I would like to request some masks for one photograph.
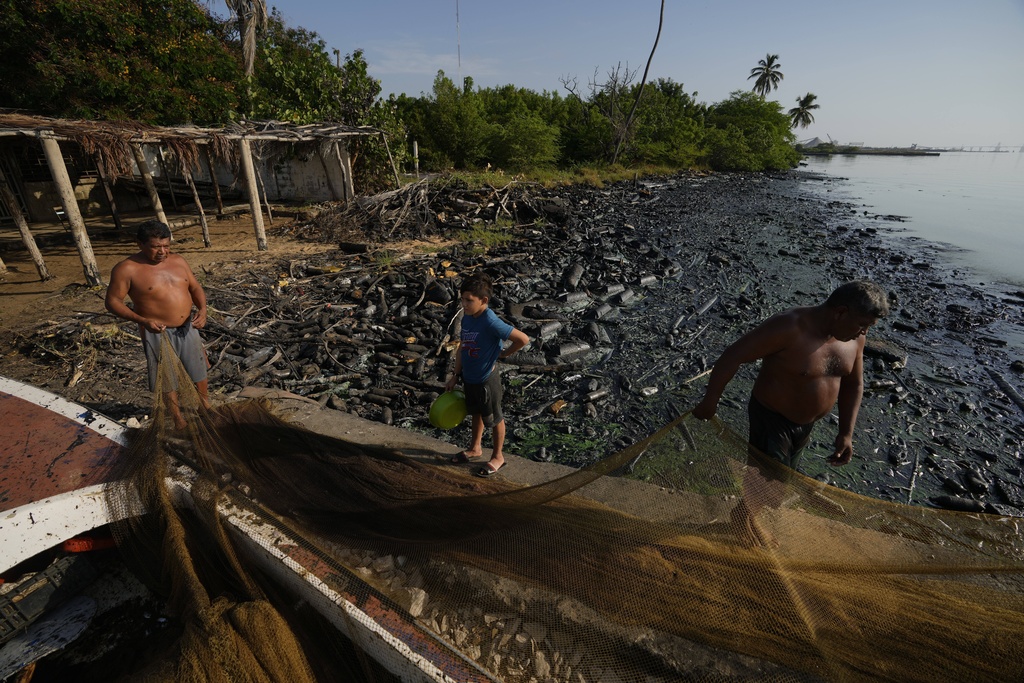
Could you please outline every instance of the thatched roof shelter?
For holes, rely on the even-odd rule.
[[[203,128],[189,125],[164,127],[135,122],[65,120],[0,109],[0,139],[16,136],[38,139],[42,144],[51,175],[61,197],[61,202],[83,261],[87,279],[92,285],[100,282],[89,240],[59,145],[62,141],[76,143],[93,160],[116,217],[109,180],[133,175],[137,167],[145,183],[156,217],[167,222],[143,152],[143,145],[153,145],[170,153],[193,194],[204,226],[204,239],[209,243],[202,207],[191,174],[200,167],[200,152],[204,153],[212,170],[215,160],[238,170],[238,176],[243,178],[252,213],[258,249],[267,249],[260,205],[261,178],[252,163],[252,146],[257,146],[258,156],[265,162],[286,154],[299,146],[319,154],[333,194],[339,199],[347,200],[355,196],[347,140],[357,137],[380,137],[387,149],[386,135],[380,129],[332,123],[298,125],[276,121],[242,121],[220,128]],[[39,268],[42,263],[18,206],[11,185],[15,179],[5,178],[0,167],[0,198],[7,206]]]
[[[257,142],[273,142],[289,144],[322,144],[354,137],[375,137],[384,135],[380,129],[333,123],[298,125],[277,121],[242,121],[220,128],[204,128],[193,126],[162,127],[131,121],[93,121],[58,119],[0,110],[0,137],[18,135],[32,137],[46,136],[78,143],[102,165],[101,170],[111,177],[131,174],[134,158],[129,144],[160,144],[184,161],[198,159],[198,145],[209,145],[217,159],[232,159],[232,142],[242,139]]]

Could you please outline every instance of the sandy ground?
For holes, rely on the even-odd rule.
[[[53,278],[40,282],[36,267],[21,243],[17,230],[12,226],[0,231],[0,255],[8,270],[0,276],[0,325],[6,329],[22,328],[52,316],[70,313],[72,309],[93,312],[103,310],[104,287],[87,288],[80,256],[72,241],[59,226],[43,226],[39,229],[33,225],[45,263]],[[209,221],[212,247],[203,247],[201,226],[197,224],[175,229],[175,251],[187,260],[201,282],[205,273],[215,272],[220,264],[246,262],[255,264],[273,261],[287,255],[302,256],[331,250],[331,245],[295,239],[281,233],[282,228],[294,222],[292,217],[275,218],[274,224],[266,226],[268,234],[268,251],[257,252],[255,234],[249,215]],[[92,248],[105,282],[114,264],[136,252],[133,226],[145,218],[137,218],[125,222],[129,225],[123,233],[104,229],[91,236]],[[88,229],[93,232],[92,221],[87,221]]]

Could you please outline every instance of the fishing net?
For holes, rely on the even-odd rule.
[[[151,668],[150,680],[385,680],[388,675],[366,655],[373,646],[353,633],[347,673],[329,642],[336,632],[313,618],[251,561],[252,552],[224,522],[227,506],[260,509],[260,520],[294,540],[297,550],[330,568],[328,586],[364,585],[411,624],[479,667],[479,680],[528,681],[1010,681],[1024,677],[1024,546],[1017,519],[885,503],[830,487],[750,454],[746,442],[719,422],[680,416],[647,438],[587,468],[532,486],[474,477],[438,456],[432,460],[317,434],[275,416],[267,403],[243,400],[206,410],[175,359],[162,364],[153,425],[137,438],[125,463],[131,485],[112,495],[111,505],[130,516],[117,533],[123,549],[169,596],[186,629],[175,650]],[[168,482],[184,462],[192,473],[189,496],[174,494]],[[175,432],[170,413],[177,405],[189,427]],[[171,376],[176,376],[177,395],[165,393]]]

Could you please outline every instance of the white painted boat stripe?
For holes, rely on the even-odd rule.
[[[0,376],[0,391],[29,402],[63,416],[123,446],[127,446],[126,428],[119,423],[103,415],[44,390],[7,377]]]

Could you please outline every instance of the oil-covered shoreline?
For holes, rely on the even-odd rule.
[[[809,173],[770,175],[725,175],[678,178],[645,186],[648,191],[610,201],[616,190],[592,192],[578,220],[580,226],[610,225],[621,237],[639,239],[682,267],[677,276],[665,278],[637,304],[622,308],[614,326],[615,352],[593,369],[614,380],[610,411],[624,423],[651,430],[675,411],[689,408],[700,398],[704,383],[699,377],[731,340],[771,314],[792,306],[817,304],[835,285],[854,278],[871,278],[892,294],[893,313],[870,332],[871,347],[865,365],[865,393],[855,436],[855,461],[842,469],[823,464],[835,434],[835,416],[814,429],[808,473],[854,491],[900,502],[954,506],[1020,515],[1022,510],[1020,464],[1024,410],[1012,393],[1021,380],[1024,293],[995,283],[981,288],[971,274],[943,266],[941,246],[903,238],[889,228],[899,217],[874,215],[846,202],[825,202],[806,185],[833,181]],[[745,428],[745,399],[755,369],[746,367],[731,385],[719,415],[742,432]]]
[[[837,429],[834,415],[817,425],[804,466],[806,473],[860,493],[893,501],[1024,515],[1020,452],[1023,441],[1024,293],[1009,286],[978,284],[973,274],[945,265],[942,246],[900,236],[898,216],[877,215],[851,203],[828,200],[827,184],[842,181],[804,172],[772,174],[684,174],[619,183],[598,189],[584,185],[552,189],[512,182],[503,187],[472,188],[442,179],[423,180],[401,190],[343,205],[328,205],[287,229],[291,235],[338,244],[335,251],[266,264],[238,261],[203,270],[212,313],[205,331],[214,396],[229,395],[247,385],[280,389],[312,398],[324,406],[464,444],[468,427],[445,432],[430,427],[426,414],[451,369],[460,277],[482,267],[495,277],[494,311],[527,333],[534,342],[503,364],[509,452],[575,466],[586,465],[651,433],[700,400],[709,368],[728,343],[770,315],[793,306],[814,305],[845,280],[870,278],[892,293],[893,313],[869,332],[864,398],[854,438],[855,461],[839,469],[824,464]],[[102,318],[77,313],[18,332],[1,370],[124,420],[150,412],[130,324],[96,325]],[[756,368],[746,367],[735,377],[718,414],[741,434],[746,432],[746,397]],[[68,382],[68,365],[104,368]]]

